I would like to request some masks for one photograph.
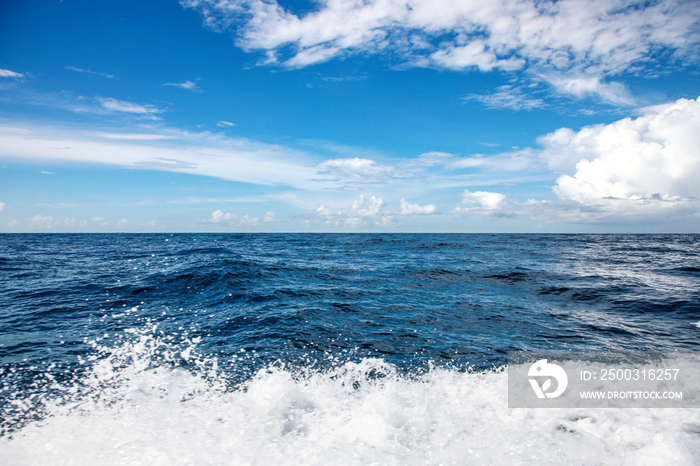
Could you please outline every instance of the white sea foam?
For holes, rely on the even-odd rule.
[[[64,396],[42,400],[48,416],[0,440],[0,464],[15,465],[279,465],[316,464],[360,465],[377,464],[415,465],[434,464],[631,464],[697,464],[700,460],[700,411],[688,409],[507,409],[507,373],[503,370],[480,373],[435,368],[424,374],[410,377],[398,374],[395,367],[377,358],[337,364],[329,369],[295,369],[276,364],[263,369],[238,388],[227,388],[227,374],[217,369],[215,361],[198,358],[196,349],[177,348],[149,332],[132,332],[132,341],[110,348],[96,346],[96,353],[78,384],[52,387]],[[183,358],[189,360],[192,371],[177,365]]]

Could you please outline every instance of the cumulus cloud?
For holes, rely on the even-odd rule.
[[[528,69],[555,74],[550,81],[561,91],[576,96],[593,93],[612,101],[625,101],[623,92],[614,85],[595,83],[596,78],[629,70],[635,62],[646,60],[659,50],[692,53],[699,40],[696,25],[700,13],[700,4],[692,0],[669,0],[658,2],[647,2],[640,0],[563,0],[555,1],[519,0],[497,0],[488,2],[441,0],[371,0],[356,2],[325,0],[316,3],[316,9],[297,16],[274,1],[254,0],[182,0],[180,4],[199,10],[206,26],[219,31],[235,30],[237,45],[248,51],[262,51],[265,57],[260,63],[278,63],[290,67],[302,67],[355,53],[387,53],[409,65],[487,71],[498,68],[507,71]],[[564,75],[574,76],[567,81],[562,81]]]
[[[328,207],[323,204],[319,204],[317,208],[314,212],[315,215],[320,216],[329,216],[333,214],[333,211]]]
[[[437,212],[437,207],[433,204],[429,204],[421,207],[418,203],[410,203],[404,199],[400,199],[401,209],[401,215],[410,215],[429,214],[433,214]]]
[[[386,204],[382,197],[372,196],[368,198],[361,194],[357,199],[354,200],[348,208],[335,210],[323,204],[319,204],[313,212],[314,216],[339,217],[351,218],[372,217],[382,214],[382,210]]]
[[[79,221],[75,218],[65,218],[64,222],[64,226],[67,228],[82,227],[86,227],[87,225],[87,220]]]
[[[7,78],[9,78],[20,79],[24,77],[24,74],[5,69],[0,69],[0,77]]]
[[[356,180],[375,180],[390,176],[393,169],[391,166],[378,165],[374,160],[355,157],[356,158],[335,159],[327,160],[317,165],[318,174],[334,176],[338,178]]]
[[[229,212],[225,213],[221,210],[217,210],[212,213],[212,217],[207,221],[214,223],[236,226],[249,226],[258,225],[261,223],[269,223],[275,221],[275,214],[272,212],[266,212],[262,218],[245,215],[243,217],[239,217],[234,213]]]
[[[8,223],[8,226],[13,227],[17,227],[22,224],[21,223],[21,222],[15,219],[14,219]]]
[[[466,204],[477,204],[481,205],[483,209],[492,210],[498,209],[506,206],[505,199],[506,201],[506,196],[500,193],[483,191],[470,192],[469,190],[465,189],[462,195],[461,203]]]
[[[190,81],[184,81],[186,82],[176,83],[166,83],[162,85],[165,86],[169,86],[178,87],[182,89],[193,91],[200,91],[196,82]]]
[[[55,221],[52,216],[47,216],[37,215],[30,219],[29,220],[30,224],[30,228],[35,229],[48,229],[56,227],[60,224]]]
[[[2,202],[0,202],[0,210],[1,212],[4,208],[6,204]]]
[[[145,116],[151,116],[162,111],[152,105],[143,105],[119,100],[111,98],[98,98],[98,100],[105,109],[112,111],[137,114]]]
[[[381,221],[376,223],[378,224],[377,225],[384,227],[394,227],[398,226],[398,223],[393,215],[385,215],[381,217]]]
[[[385,202],[382,197],[371,196],[369,199],[365,199],[364,195],[360,195],[360,197],[353,202],[348,215],[352,217],[372,217],[380,214],[381,209],[385,206]]]
[[[323,204],[319,204],[312,214],[312,217],[324,217],[326,226],[356,228],[371,226],[395,226],[396,222],[392,215],[384,211],[386,203],[381,196],[378,197],[374,195],[368,198],[363,195],[361,195],[351,203],[349,207],[341,209],[333,209]],[[306,224],[311,224],[309,219]]]
[[[126,218],[123,218],[117,222],[117,227],[123,227],[127,226],[129,222],[128,221]]]
[[[681,99],[674,103],[642,109],[642,115],[635,119],[628,118],[606,125],[587,126],[577,132],[567,129],[561,129],[539,140],[545,147],[544,156],[548,158],[553,166],[565,166],[577,160],[573,176],[565,174],[557,179],[554,191],[560,197],[586,203],[608,198],[634,200],[642,199],[672,201],[700,197],[700,108],[699,100]]]

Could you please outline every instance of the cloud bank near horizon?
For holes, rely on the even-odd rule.
[[[318,154],[208,132],[196,133],[162,128],[148,133],[85,132],[53,128],[13,126],[1,128],[5,157],[51,161],[69,161],[202,175],[251,184],[297,190],[305,196],[307,205],[333,192],[343,199],[360,194],[349,206],[337,208],[324,201],[307,208],[307,223],[323,217],[327,225],[354,227],[373,225],[394,226],[399,218],[427,215],[538,216],[554,222],[564,211],[586,213],[567,221],[592,221],[598,216],[668,215],[675,211],[696,216],[700,191],[700,151],[700,99],[680,99],[668,104],[640,109],[637,118],[625,118],[609,124],[586,126],[577,131],[563,127],[538,139],[541,148],[529,148],[488,156],[475,155],[463,157],[436,152],[385,162],[360,157],[323,159]],[[491,180],[495,173],[507,181],[541,179],[543,172],[551,181],[552,191],[559,200],[507,198]],[[215,223],[242,225],[251,223],[221,211],[210,220]],[[435,190],[454,190],[452,205],[439,200]]]

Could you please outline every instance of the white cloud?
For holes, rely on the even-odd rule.
[[[545,106],[544,100],[537,98],[530,98],[520,89],[507,85],[499,87],[496,93],[484,95],[471,94],[464,98],[464,100],[475,100],[482,103],[489,108],[519,110],[529,110],[537,108],[541,108]]]
[[[223,121],[218,121],[216,124],[216,126],[223,127],[231,127],[235,126],[235,124],[231,122],[225,121],[221,120]]]
[[[418,158],[418,164],[424,166],[429,167],[437,165],[446,165],[449,161],[455,157],[453,154],[442,152],[432,151],[434,152],[430,152],[421,154]]]
[[[400,215],[433,214],[437,212],[437,207],[433,204],[429,204],[421,207],[418,203],[410,203],[404,199],[401,199],[400,202],[401,206],[401,210]]]
[[[279,63],[289,67],[302,67],[350,54],[387,52],[410,65],[488,71],[498,68],[506,71],[524,69],[541,73],[573,77],[549,80],[562,92],[577,96],[594,93],[611,102],[626,102],[625,91],[614,84],[595,83],[595,78],[622,73],[657,52],[693,53],[698,42],[697,21],[700,16],[700,3],[692,0],[668,0],[656,2],[637,0],[562,0],[556,1],[518,0],[470,1],[438,0],[373,0],[359,1],[323,0],[316,3],[317,9],[297,16],[273,1],[253,0],[182,0],[182,5],[198,10],[207,26],[219,31],[234,27],[238,45],[248,51],[258,50],[266,54],[262,64]]]
[[[15,219],[12,220],[12,221],[8,223],[8,226],[12,227],[16,227],[22,224],[21,223],[21,222]]]
[[[266,212],[262,218],[245,215],[242,218],[233,213],[225,213],[221,210],[217,210],[212,213],[212,218],[208,220],[208,222],[236,226],[247,226],[258,225],[261,223],[275,222],[275,214],[272,212]]]
[[[500,60],[494,53],[486,51],[486,45],[478,39],[464,46],[456,46],[450,45],[447,49],[438,51],[434,53],[430,56],[433,62],[443,67],[453,69],[462,69],[471,67],[475,67],[482,71],[490,71],[495,68],[500,68],[506,70],[513,70],[522,68],[524,64],[524,60],[515,58]]]
[[[99,132],[95,132],[94,135],[102,138],[120,140],[150,141],[175,139],[175,137],[171,135],[160,134],[138,133],[115,133]]]
[[[117,222],[117,227],[123,227],[127,226],[129,222],[128,221],[126,218],[123,218]]]
[[[587,96],[596,96],[605,102],[612,105],[627,106],[631,106],[636,103],[625,87],[621,84],[616,82],[604,83],[599,76],[576,76],[556,75],[544,76],[554,87],[559,93],[572,95],[581,98]]]
[[[384,212],[384,208],[386,204],[382,197],[378,197],[374,195],[368,198],[363,195],[361,195],[353,201],[349,207],[335,210],[323,204],[319,204],[315,210],[310,213],[311,217],[325,217],[325,226],[357,228],[372,226],[395,226],[396,222],[392,215]],[[311,225],[312,220],[307,218],[306,224]]]
[[[317,208],[314,213],[315,215],[320,216],[329,216],[333,214],[332,210],[328,207],[323,204],[319,204]]]
[[[393,168],[390,166],[378,165],[374,160],[355,157],[356,158],[336,159],[327,160],[317,165],[318,173],[322,175],[329,175],[341,178],[348,178],[352,180],[367,179],[367,180],[380,179],[391,175]]]
[[[524,172],[542,169],[543,164],[541,158],[540,152],[529,148],[525,148],[509,152],[487,156],[482,154],[476,154],[472,156],[454,159],[450,162],[449,167],[457,169],[472,168],[479,168],[483,170],[503,172]]]
[[[47,216],[37,215],[29,220],[30,224],[30,228],[35,229],[48,229],[53,228],[59,225],[52,216]]]
[[[64,222],[64,226],[68,228],[75,227],[86,227],[87,225],[87,220],[79,221],[77,219],[73,218],[65,218]]]
[[[182,89],[194,91],[201,91],[198,87],[196,82],[190,81],[184,81],[186,82],[178,83],[166,83],[162,85],[165,86],[169,86],[178,87]]]
[[[67,66],[64,68],[78,72],[89,74],[93,75],[100,76],[111,79],[115,77],[113,75],[99,72],[96,72],[88,69],[84,69],[72,66]]]
[[[369,199],[365,199],[364,195],[360,195],[360,197],[353,202],[349,211],[348,216],[353,217],[372,217],[380,214],[380,212],[385,205],[385,202],[382,197],[371,196]]]
[[[565,173],[557,179],[554,191],[560,197],[586,203],[608,198],[635,200],[641,199],[676,202],[689,198],[700,198],[700,103],[696,100],[681,99],[674,103],[642,109],[643,115],[635,119],[627,118],[608,125],[598,125],[585,127],[577,132],[563,128],[539,140],[546,147],[543,156],[548,158],[553,166],[565,166],[578,159],[573,177]]]
[[[493,210],[501,208],[506,206],[505,202],[506,196],[500,193],[481,191],[471,192],[465,189],[463,193],[461,202],[464,204],[480,204],[484,209]]]
[[[19,79],[24,77],[24,74],[5,69],[0,69],[0,77],[7,78],[12,78]]]
[[[2,202],[0,202],[0,210],[1,212],[4,208],[6,204]]]
[[[386,216],[382,216],[381,221],[382,222],[377,224],[381,226],[384,227],[394,227],[398,226],[398,223],[393,215],[384,215]]]
[[[313,155],[281,146],[262,143],[241,138],[228,138],[223,135],[206,132],[197,133],[165,129],[158,133],[144,134],[83,131],[64,127],[30,126],[23,128],[0,127],[3,144],[2,158],[14,158],[23,160],[60,161],[106,164],[134,169],[147,169],[204,175],[234,181],[263,185],[282,185],[303,189],[319,190],[331,186],[328,182],[313,180],[317,174]]]
[[[105,109],[112,111],[137,114],[147,116],[151,116],[157,113],[161,113],[161,111],[152,105],[142,105],[110,98],[99,98],[97,99]]]

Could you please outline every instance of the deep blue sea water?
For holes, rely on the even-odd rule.
[[[614,351],[634,349],[667,352],[700,350],[700,235],[265,234],[41,235],[0,235],[0,411],[1,415],[0,464],[563,464],[697,464],[700,460],[700,417],[695,410],[508,410],[505,373],[508,350]]]

